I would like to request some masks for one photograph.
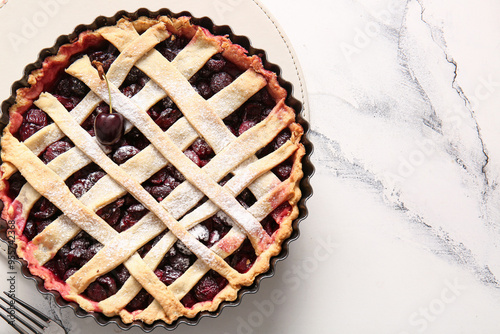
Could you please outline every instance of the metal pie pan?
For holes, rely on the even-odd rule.
[[[2,114],[0,121],[0,129],[2,130],[8,122],[8,110],[14,104],[17,89],[29,86],[28,81],[29,74],[34,70],[40,68],[45,58],[56,54],[60,46],[70,43],[82,32],[89,30],[95,30],[104,26],[115,25],[118,20],[124,17],[134,20],[142,16],[152,17],[163,16],[177,17],[188,16],[192,18],[192,22],[207,29],[215,35],[227,35],[233,43],[239,44],[247,50],[249,55],[257,55],[261,57],[265,68],[277,74],[279,83],[288,93],[286,103],[295,110],[297,116],[296,120],[304,129],[304,134],[301,141],[307,151],[302,160],[304,176],[300,183],[302,196],[298,204],[299,215],[292,223],[293,231],[290,237],[283,242],[281,252],[271,259],[270,268],[267,272],[258,275],[251,286],[243,287],[239,290],[237,299],[233,301],[223,301],[215,312],[203,311],[192,318],[181,317],[171,324],[159,320],[150,325],[139,321],[128,324],[124,323],[119,316],[107,317],[101,313],[84,311],[77,303],[67,301],[56,291],[45,289],[43,280],[31,274],[25,260],[16,257],[16,261],[21,264],[21,272],[24,277],[35,281],[37,289],[41,294],[53,296],[57,305],[62,308],[71,308],[78,318],[92,317],[99,325],[104,326],[115,323],[121,330],[128,330],[134,327],[140,328],[145,332],[150,332],[159,327],[168,330],[174,330],[181,324],[193,326],[198,324],[202,317],[218,317],[225,307],[234,307],[239,305],[244,295],[257,292],[263,279],[274,276],[277,262],[284,260],[289,255],[289,246],[292,241],[297,240],[300,235],[299,225],[308,215],[306,201],[311,197],[313,192],[310,183],[310,179],[314,173],[314,167],[311,162],[310,157],[313,151],[313,146],[307,137],[310,126],[307,120],[302,116],[303,106],[301,102],[293,97],[293,88],[291,83],[286,81],[280,76],[281,70],[279,66],[267,61],[266,52],[252,46],[248,37],[234,34],[229,26],[219,26],[214,24],[210,18],[206,17],[197,18],[187,11],[174,13],[167,9],[163,9],[153,12],[144,7],[134,12],[119,11],[112,17],[99,16],[89,25],[78,25],[71,34],[58,37],[54,46],[42,50],[39,54],[37,61],[25,66],[23,78],[13,83],[9,99],[3,101],[1,106]],[[7,227],[5,220],[1,220],[0,239],[7,243],[8,241],[6,233]],[[0,209],[3,209],[3,203],[0,201]]]

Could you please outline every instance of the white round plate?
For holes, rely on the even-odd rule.
[[[303,104],[302,116],[309,121],[309,111],[304,77],[293,48],[285,34],[272,16],[258,0],[185,0],[181,1],[169,0],[114,0],[99,1],[95,0],[78,1],[64,0],[0,0],[0,71],[2,80],[0,80],[0,102],[10,98],[12,84],[22,78],[25,67],[36,61],[41,50],[52,47],[60,35],[71,34],[79,24],[90,24],[99,16],[111,17],[120,10],[134,12],[140,8],[146,8],[152,11],[167,8],[175,13],[188,11],[195,17],[208,17],[217,25],[228,25],[236,35],[243,35],[248,37],[253,47],[265,50],[267,54],[267,60],[281,68],[281,77],[293,85],[292,95]],[[71,328],[76,334],[84,322],[89,325],[89,321],[77,320],[72,311],[61,312],[50,300],[45,300],[41,294],[35,293],[35,283],[22,277],[17,263],[13,271],[9,264],[5,244],[0,243],[0,271],[5,274],[0,276],[0,291],[10,291],[9,277],[15,276],[14,290],[17,296],[49,314],[61,316],[64,324]],[[93,324],[92,332],[101,333],[117,330],[117,327],[107,326],[103,328]],[[14,333],[13,329],[4,322],[0,320],[0,333]],[[75,330],[72,321],[78,322]]]

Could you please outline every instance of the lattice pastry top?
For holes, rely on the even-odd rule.
[[[301,163],[304,149],[300,142],[302,128],[295,121],[295,112],[285,104],[286,91],[279,86],[275,74],[264,69],[260,58],[247,56],[243,48],[190,23],[189,18],[160,17],[156,19],[141,18],[132,22],[122,19],[116,25],[82,33],[77,40],[60,48],[57,55],[47,58],[40,69],[29,75],[30,87],[18,90],[16,101],[10,112],[10,121],[2,137],[2,167],[1,198],[5,205],[2,218],[14,219],[18,255],[28,261],[31,272],[44,279],[46,289],[57,290],[67,300],[75,301],[87,311],[103,312],[107,316],[119,315],[126,323],[139,319],[149,324],[158,319],[171,323],[182,316],[192,317],[202,310],[215,311],[222,300],[235,300],[239,288],[251,284],[257,275],[268,270],[271,257],[280,252],[282,242],[291,234],[291,221],[297,217],[298,183],[302,176]],[[116,144],[104,146],[95,138],[97,113],[109,113],[110,100],[114,111],[125,118],[124,133]],[[102,63],[108,83],[99,74],[92,61]]]

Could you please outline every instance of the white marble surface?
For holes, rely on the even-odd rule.
[[[500,24],[497,18],[500,7],[499,1],[431,0],[394,1],[390,0],[357,1],[339,0],[332,1],[262,0],[284,29],[296,50],[308,87],[312,130],[309,135],[315,146],[314,161],[316,173],[312,180],[315,194],[308,203],[310,215],[301,225],[302,237],[292,244],[290,258],[278,264],[276,277],[264,281],[258,294],[245,296],[239,308],[226,308],[217,319],[203,319],[197,327],[179,326],[177,333],[378,333],[384,334],[447,333],[500,333],[500,239],[499,206],[500,151],[498,107],[500,103],[500,65],[495,61],[500,52]],[[71,333],[120,333],[116,326],[99,327],[90,319],[76,319],[69,309],[59,314]],[[39,296],[31,282],[18,294],[49,312],[59,312]],[[237,7],[239,0],[221,0],[215,2]],[[2,334],[11,332],[0,324]],[[2,278],[0,287],[5,290],[6,282]],[[136,328],[129,333],[141,333]]]

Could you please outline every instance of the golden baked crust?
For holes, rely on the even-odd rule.
[[[15,104],[10,110],[10,121],[3,133],[0,197],[4,203],[3,218],[16,220],[17,254],[28,261],[30,272],[44,279],[46,288],[59,291],[65,299],[76,301],[84,310],[102,312],[108,316],[120,315],[125,323],[139,320],[149,323],[159,320],[171,323],[182,316],[193,317],[201,311],[215,311],[222,301],[234,301],[241,286],[251,285],[256,276],[267,271],[272,257],[280,253],[282,244],[292,233],[292,222],[298,215],[297,203],[301,196],[299,183],[303,175],[301,160],[306,150],[300,142],[304,130],[295,121],[295,112],[285,104],[287,92],[279,85],[276,74],[265,70],[259,57],[247,55],[244,49],[223,36],[214,36],[205,29],[192,24],[188,17],[172,18],[162,16],[155,19],[142,17],[132,22],[122,19],[114,26],[80,34],[78,40],[61,47],[57,55],[47,58],[41,69],[33,72],[29,79],[30,87],[18,90]],[[122,52],[108,72],[113,103],[118,111],[150,140],[151,145],[120,166],[111,161],[88,133],[79,126],[102,100],[108,103],[108,88],[86,56],[70,64],[70,58],[89,47],[98,45],[107,40]],[[59,280],[44,266],[64,244],[78,234],[83,229],[104,246],[91,260],[64,282]],[[208,100],[198,95],[187,81],[212,55],[220,53],[245,72],[231,84]],[[225,127],[221,120],[231,113],[264,86],[277,104],[267,118],[236,138]],[[125,232],[118,233],[94,212],[129,192],[151,212]],[[167,287],[153,273],[161,257],[178,238],[199,258],[179,279]],[[53,95],[44,92],[63,70],[84,82],[92,90],[79,105],[69,113]],[[169,161],[188,179],[159,204],[140,185]],[[132,275],[116,294],[100,302],[91,301],[81,294],[94,280],[123,263]],[[188,230],[221,209],[234,225],[229,233],[209,249],[201,246]],[[64,213],[29,242],[22,234],[29,211],[41,195],[46,198]],[[211,268],[226,278],[230,283],[210,301],[198,302],[192,307],[184,307],[180,300]],[[85,195],[77,200],[63,181],[74,172],[92,161],[108,173]],[[163,96],[170,96],[185,116],[164,133],[146,114],[147,109]],[[34,104],[48,114],[54,122],[40,130],[22,143],[14,135],[21,125],[23,114]],[[218,155],[200,170],[181,152],[201,134]],[[251,268],[241,275],[223,260],[237,250],[246,238],[250,240],[258,256]],[[139,94],[129,99],[117,89],[132,67],[136,66],[152,79]],[[153,48],[172,34],[190,39],[190,43],[171,63]],[[76,146],[46,165],[37,157],[48,145],[66,136],[71,139]],[[277,134],[287,127],[291,134],[290,139],[274,152],[259,160],[254,153],[269,144]],[[154,297],[154,302],[142,311],[129,312],[124,308],[143,287]],[[276,220],[280,227],[269,237],[258,222],[284,203],[288,203],[289,209],[281,210]],[[201,199],[205,194],[210,199],[198,209],[185,216],[189,208],[178,209],[187,193],[193,193]],[[28,182],[16,199],[9,198],[9,179],[18,170]],[[233,198],[247,187],[256,195],[257,202],[246,210]],[[293,163],[290,176],[281,182],[270,170],[287,159]],[[137,250],[165,230],[170,231],[143,259],[137,254]],[[228,173],[235,175],[224,187],[216,183]]]

